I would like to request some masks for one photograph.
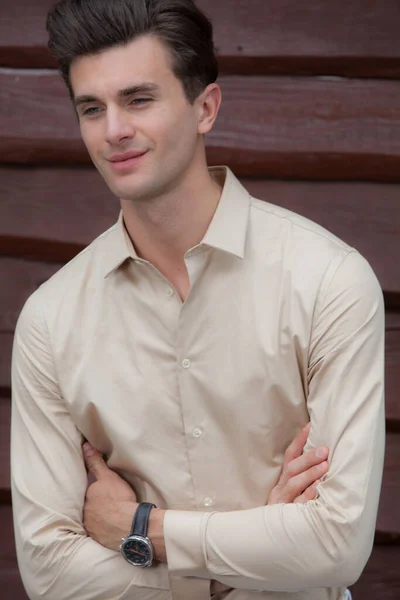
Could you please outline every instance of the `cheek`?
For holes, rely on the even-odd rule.
[[[192,115],[182,111],[173,119],[164,122],[158,130],[158,138],[162,145],[165,151],[171,153],[171,149],[174,155],[189,152],[195,146],[197,139],[197,125]]]
[[[82,125],[80,129],[81,131],[81,136],[84,143],[93,161],[96,162],[96,154],[101,146],[101,140],[99,134],[99,128],[96,129],[95,127],[91,126]]]

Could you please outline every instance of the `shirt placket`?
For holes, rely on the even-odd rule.
[[[198,510],[212,510],[215,501],[212,493],[201,485],[202,475],[198,470],[198,465],[201,464],[202,446],[207,435],[203,412],[200,404],[196,402],[193,386],[194,373],[198,367],[196,362],[194,345],[196,341],[193,337],[190,330],[196,313],[196,288],[200,284],[199,279],[205,267],[207,254],[204,250],[198,248],[186,254],[186,264],[191,284],[191,290],[186,302],[181,307],[177,338],[178,383],[182,413],[182,418],[188,458],[188,467],[192,482],[194,499],[194,508]]]

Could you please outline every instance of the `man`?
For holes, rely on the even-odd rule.
[[[20,315],[15,337],[13,365],[12,481],[17,550],[22,576],[30,597],[57,600],[142,600],[226,598],[230,600],[275,599],[318,600],[346,598],[346,587],[358,578],[371,552],[381,480],[384,438],[383,391],[383,302],[379,285],[367,262],[354,250],[317,225],[277,206],[251,198],[228,168],[206,168],[204,138],[215,122],[221,102],[210,24],[191,0],[62,0],[48,16],[49,41],[74,102],[84,142],[97,169],[121,203],[120,220],[32,295]],[[88,489],[81,445],[84,438],[85,461],[96,480]]]

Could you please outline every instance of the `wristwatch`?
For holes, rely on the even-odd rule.
[[[122,556],[132,565],[140,567],[149,567],[152,565],[154,553],[152,544],[147,535],[150,511],[156,507],[153,503],[143,502],[138,505],[135,513],[130,534],[126,538],[122,538],[122,543],[120,549]]]

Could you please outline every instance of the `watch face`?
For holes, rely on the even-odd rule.
[[[127,561],[136,566],[148,566],[152,561],[152,551],[150,543],[144,538],[131,536],[123,542],[122,547],[123,554]]]

